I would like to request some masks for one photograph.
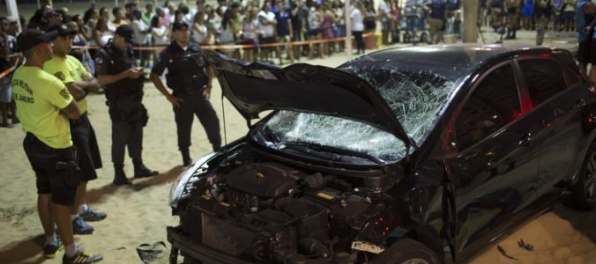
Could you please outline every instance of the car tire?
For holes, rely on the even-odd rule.
[[[572,189],[572,193],[565,199],[564,204],[569,207],[582,211],[588,211],[594,208],[596,204],[596,142],[592,142],[582,163],[577,182]]]
[[[436,253],[425,245],[412,239],[404,238],[397,241],[387,250],[377,258],[372,261],[373,264],[432,264],[441,263]]]

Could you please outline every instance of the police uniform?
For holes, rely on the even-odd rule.
[[[178,107],[174,107],[175,120],[177,127],[178,145],[183,157],[185,165],[189,162],[188,150],[191,144],[190,134],[194,115],[198,117],[205,130],[214,150],[218,150],[221,145],[221,141],[219,121],[215,111],[211,103],[203,94],[206,86],[210,86],[207,73],[207,67],[210,67],[199,46],[190,42],[185,50],[175,41],[174,41],[162,51],[152,70],[152,74],[161,76],[166,68],[169,70],[166,76],[167,86],[171,89],[174,96],[183,100]],[[175,27],[187,27],[187,25],[179,23],[183,25],[174,25],[174,30],[186,30]]]
[[[147,112],[142,103],[144,78],[140,77],[136,79],[125,78],[111,84],[106,85],[105,94],[109,111],[109,115],[112,122],[112,162],[114,163],[116,175],[114,181],[116,185],[130,184],[126,178],[123,169],[125,152],[125,148],[128,147],[129,155],[132,159],[134,165],[135,177],[144,177],[156,175],[158,172],[147,169],[142,162],[142,151],[143,129],[148,120]],[[96,53],[96,73],[98,76],[103,75],[114,75],[128,70],[136,66],[132,48],[121,50],[111,41],[110,41]],[[122,36],[129,42],[132,38],[132,28],[127,25],[122,25],[116,30],[116,34]]]
[[[521,12],[520,5],[520,0],[507,0],[506,4],[507,8],[507,39],[515,39],[516,37],[516,32],[520,24],[520,16]]]
[[[503,25],[504,4],[504,0],[490,0],[490,9],[491,27],[496,30],[502,27]]]
[[[535,25],[537,32],[536,41],[536,45],[542,45],[544,38],[545,31],[551,14],[551,4],[550,0],[536,0],[534,6],[535,10],[534,8]]]

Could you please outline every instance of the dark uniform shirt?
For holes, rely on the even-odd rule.
[[[105,94],[109,108],[110,117],[115,121],[120,121],[125,120],[133,122],[140,121],[146,122],[146,115],[143,105],[142,107],[143,87],[144,77],[142,76],[136,79],[125,78],[106,86]],[[118,74],[131,68],[136,66],[132,49],[122,50],[114,46],[113,42],[109,42],[97,52],[95,61],[96,63],[96,75],[111,75]]]
[[[199,46],[193,43],[189,43],[186,49],[181,48],[176,42],[173,42],[161,52],[151,72],[161,76],[167,67],[168,71],[166,78],[166,85],[173,90],[173,94],[177,96],[194,94],[203,92],[203,88],[208,82],[207,68],[209,64]]]

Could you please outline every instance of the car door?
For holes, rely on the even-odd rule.
[[[525,114],[529,122],[532,142],[541,154],[540,163],[534,183],[539,197],[550,194],[557,195],[561,190],[553,187],[564,178],[571,178],[581,162],[582,145],[587,144],[587,137],[582,128],[582,119],[578,109],[585,103],[581,99],[588,92],[585,86],[577,77],[579,73],[572,74],[571,69],[565,68],[556,60],[548,56],[518,58],[515,62],[520,69],[523,89],[526,89],[531,99],[532,110]]]
[[[449,128],[445,132],[444,138],[450,138],[449,149],[445,161],[446,168],[455,193],[456,220],[455,237],[456,251],[472,252],[486,242],[497,237],[505,227],[513,221],[514,216],[519,217],[518,213],[536,198],[536,193],[531,184],[538,168],[539,158],[527,137],[527,125],[524,120],[523,112],[528,105],[522,102],[519,91],[512,62],[508,62],[495,67],[478,80],[451,118]]]

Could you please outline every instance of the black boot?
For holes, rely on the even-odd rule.
[[[114,181],[113,179],[113,184],[118,186],[125,185],[129,185],[131,184],[128,180],[123,169],[123,164],[114,164],[115,174]]]
[[[185,150],[180,150],[182,155],[183,165],[183,166],[187,166],[191,164],[192,163],[192,159],[190,157],[189,150],[187,149],[183,149]]]
[[[221,148],[221,143],[219,142],[215,143],[212,143],[213,151],[216,152],[220,150]]]
[[[143,160],[133,160],[134,170],[134,177],[136,178],[145,177],[149,177],[154,176],[159,174],[159,172],[157,171],[151,170],[144,165],[142,161]]]

